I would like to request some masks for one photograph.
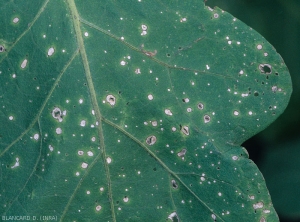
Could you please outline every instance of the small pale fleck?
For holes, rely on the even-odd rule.
[[[56,128],[56,134],[58,134],[58,135],[62,133],[62,129],[60,128]]]
[[[208,65],[206,65],[206,69],[209,70],[210,68],[210,66]]]
[[[228,41],[229,46],[231,43],[232,45],[232,41]]]
[[[248,114],[251,115],[254,113],[251,111],[249,111]]]
[[[218,196],[222,196],[222,193],[220,192],[219,191]]]
[[[175,132],[176,131],[176,127],[172,127],[172,131]]]
[[[79,103],[82,104],[83,103],[83,99],[79,99]]]
[[[217,215],[213,214],[211,216],[213,220],[216,220],[216,216]]]
[[[12,78],[16,78],[16,74],[14,74],[13,73]]]
[[[123,67],[124,65],[125,67],[126,63],[125,61],[121,61],[120,63]]]
[[[88,163],[83,162],[81,165],[82,168],[86,169],[88,167]]]
[[[87,38],[89,34],[90,33],[86,32],[84,34]]]
[[[53,47],[52,47],[48,49],[48,56],[52,56],[53,55],[55,51]]]
[[[21,64],[21,68],[24,69],[27,65],[28,60],[26,59],[25,58]]]
[[[216,12],[214,15],[214,18],[218,18],[219,16]]]
[[[76,172],[75,175],[78,176],[81,174],[78,172]]]
[[[96,138],[94,136],[93,138],[92,136],[91,141],[95,142]]]
[[[183,18],[179,21],[182,22],[186,22],[187,20],[187,18]]]
[[[102,187],[101,186],[99,190],[102,192],[104,191],[104,188]]]
[[[126,195],[123,199],[124,202],[128,202],[129,200],[129,199]]]
[[[235,116],[238,116],[239,114],[239,112],[235,110],[234,113]]]
[[[9,116],[9,120],[13,120],[15,118],[13,116]]]
[[[193,109],[189,107],[188,109],[187,107],[187,112],[191,112],[192,110]]]

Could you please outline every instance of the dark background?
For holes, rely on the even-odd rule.
[[[251,159],[255,162],[264,175],[275,208],[282,222],[300,222],[300,114],[299,110],[300,100],[300,0],[207,0],[205,4],[212,8],[216,6],[230,13],[257,31],[262,35],[275,47],[277,51],[283,58],[290,72],[293,83],[293,93],[289,105],[283,114],[272,124],[262,132],[245,142],[243,146],[247,148]]]

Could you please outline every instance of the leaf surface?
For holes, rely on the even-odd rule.
[[[262,36],[229,14],[217,8],[213,10],[207,7],[200,1],[101,1],[48,0],[30,2],[2,3],[0,44],[2,48],[0,55],[0,81],[1,125],[0,134],[1,154],[1,202],[0,211],[2,215],[56,216],[59,221],[178,221],[278,221],[277,215],[273,207],[263,177],[240,144],[266,127],[284,111],[291,93],[291,80],[283,60]]]

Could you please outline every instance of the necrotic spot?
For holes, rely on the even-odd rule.
[[[146,140],[146,142],[148,145],[152,145],[156,143],[156,137],[152,135],[153,136],[149,136]]]

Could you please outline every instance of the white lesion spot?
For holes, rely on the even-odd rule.
[[[208,115],[206,115],[202,118],[204,118],[204,123],[209,123],[211,121],[211,117]]]
[[[236,110],[232,113],[236,116],[240,115],[238,114],[240,113]]]
[[[106,160],[109,165],[112,161],[113,160],[109,157],[107,157]]]
[[[14,22],[15,24],[19,22],[19,18],[17,17],[16,16],[13,20],[13,24]]]
[[[92,151],[89,151],[87,152],[88,156],[93,156],[94,155]]]
[[[36,140],[40,139],[39,138],[39,134],[37,133],[33,135],[35,136],[33,138]]]
[[[48,49],[48,53],[47,54],[48,56],[52,56],[53,55],[55,51],[53,47],[52,47]]]
[[[153,100],[153,98],[154,98],[152,94],[149,94],[148,97],[149,100]]]
[[[62,129],[58,127],[57,129],[56,127],[56,134],[60,135],[62,133]]]
[[[80,150],[78,152],[79,157],[80,155],[81,157],[84,153],[84,151]]]
[[[212,219],[216,221],[216,216],[217,215],[213,214],[211,215]]]
[[[238,160],[238,156],[232,156],[233,161],[234,160]]]
[[[186,149],[182,149],[181,151],[177,153],[177,156],[182,157],[182,159],[185,155],[187,151]]]
[[[154,135],[147,137],[146,142],[148,145],[154,145],[156,143],[157,139]]]
[[[142,36],[147,35],[147,29],[148,29],[147,25],[143,24],[141,26],[142,30],[141,34]]]
[[[85,37],[88,37],[89,35],[88,31],[87,33],[86,31],[84,34]]]
[[[219,14],[215,13],[214,16],[214,18],[217,18],[215,19],[219,18]]]
[[[257,47],[258,50],[260,50],[264,47],[260,44],[258,44]]]
[[[19,158],[17,156],[15,164],[11,167],[12,169],[18,167],[20,165]]]
[[[141,72],[140,68],[136,68],[135,70],[135,74],[141,74]]]
[[[152,121],[152,126],[154,126],[154,127],[158,125],[157,121]]]
[[[54,147],[52,145],[49,145],[48,147],[51,153],[52,151],[53,153]]]
[[[107,95],[106,100],[111,106],[114,106],[116,104],[116,100],[115,96],[114,96],[110,94],[111,95]]]
[[[197,109],[203,110],[204,109],[204,105],[202,103],[198,103],[197,107],[199,108]]]
[[[28,61],[27,59],[24,59],[21,64],[21,68],[23,69],[26,68]]]
[[[83,119],[80,123],[80,126],[84,127],[86,125],[86,121],[84,120]]]
[[[96,207],[96,211],[100,211],[102,209],[101,205],[97,205]]]
[[[187,20],[187,18],[181,18],[180,20],[181,24],[182,22],[186,22]]]
[[[123,59],[120,63],[120,65],[125,66],[126,64],[126,63]]]
[[[85,169],[88,167],[88,163],[84,162],[81,164],[81,166],[84,170]]]
[[[9,120],[13,120],[15,118],[13,116],[9,116]]]
[[[127,203],[129,200],[129,199],[126,195],[123,199],[123,201]]]
[[[189,127],[187,126],[181,126],[181,132],[182,132],[186,135],[188,136],[190,134],[189,129]]]
[[[168,116],[172,116],[173,115],[170,109],[165,109],[165,114],[170,115]]]
[[[253,208],[256,209],[260,209],[264,207],[264,206],[263,202],[260,202],[253,204]]]
[[[59,120],[57,121],[62,122],[63,120],[63,116],[65,116],[67,112],[66,111],[66,110],[62,112],[60,108],[58,107],[54,107],[54,109],[52,111],[52,116],[53,118]]]
[[[168,219],[170,219],[172,221],[180,221],[176,212],[172,212],[168,217]]]

